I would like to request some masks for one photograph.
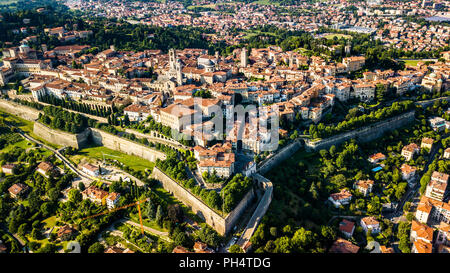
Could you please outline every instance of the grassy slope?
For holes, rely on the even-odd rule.
[[[122,163],[137,171],[148,169],[153,169],[154,163],[136,156],[128,155],[124,153],[117,151],[101,146],[91,146],[93,147],[88,147],[80,150],[77,155],[72,156],[71,158],[74,162],[78,164],[82,158],[93,158],[99,160],[103,160],[103,153],[105,156],[105,158],[117,160]]]

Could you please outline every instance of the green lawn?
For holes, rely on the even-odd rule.
[[[260,0],[252,2],[254,4],[265,5],[269,5],[280,6],[280,3],[278,2],[273,2],[269,0]]]
[[[2,149],[1,148],[0,153],[5,153],[17,148],[20,148],[25,149],[33,147],[32,143],[26,140],[22,140],[22,141],[17,142],[13,144],[8,145]]]
[[[46,224],[43,226],[46,228],[51,228],[55,226],[57,221],[57,217],[56,216],[52,216],[42,221],[42,223]]]
[[[16,116],[10,114],[1,110],[0,109],[0,114],[3,118],[4,116],[5,122],[6,122],[28,133],[32,133],[33,131],[34,126],[34,122],[26,120]]]
[[[78,165],[83,158],[91,158],[96,159],[102,161],[104,155],[105,159],[110,159],[117,160],[122,163],[137,171],[143,171],[147,169],[153,169],[154,163],[136,156],[130,155],[101,146],[91,146],[78,151],[77,155],[71,156],[71,160]]]
[[[329,34],[331,35],[326,35],[325,38],[331,40],[335,38],[333,37],[337,37],[337,39],[343,38],[348,39],[352,38],[352,36],[343,34]]]
[[[247,39],[248,39],[254,36],[261,35],[268,35],[272,36],[275,34],[271,32],[263,32],[255,30],[250,30],[245,32],[247,34],[242,38]]]
[[[158,186],[154,188],[152,188],[159,197],[163,199],[169,204],[178,204],[182,207],[183,211],[187,217],[199,223],[204,223],[205,221],[200,218],[200,217],[193,213],[191,209],[186,206],[163,188],[164,187]]]
[[[34,122],[32,121],[26,120],[17,116],[15,116],[0,110],[0,115],[4,117],[5,121],[11,125],[20,129],[32,137],[51,147],[55,149],[58,149],[63,147],[49,142],[41,138],[33,133],[34,127]]]
[[[166,232],[169,231],[161,227],[157,224],[155,220],[143,219],[143,225],[156,230],[163,232]],[[130,213],[130,217],[133,222],[140,224],[140,222],[139,217],[137,213],[136,214]],[[141,207],[141,211],[143,208],[144,207]]]
[[[404,60],[405,64],[405,65],[410,66],[417,66],[417,63],[421,60]]]
[[[208,4],[206,5],[196,5],[188,6],[187,9],[190,10],[197,8],[215,8],[216,5],[214,4]]]
[[[307,53],[308,52],[312,52],[310,50],[303,48],[298,48],[293,51],[295,51],[301,54]]]
[[[409,60],[405,60],[399,59],[405,63],[405,65],[410,66],[417,66],[418,62],[427,62],[425,61],[429,59],[421,59]]]

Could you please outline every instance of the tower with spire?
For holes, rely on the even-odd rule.
[[[169,68],[168,75],[169,79],[172,79],[176,81],[177,85],[181,85],[183,84],[182,77],[182,65],[180,61],[176,56],[176,54],[175,49],[170,49],[169,52]]]

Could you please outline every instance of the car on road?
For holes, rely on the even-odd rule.
[[[230,242],[230,246],[234,245],[237,241],[239,239],[237,237],[233,237]]]
[[[235,244],[236,244],[236,243],[238,239],[238,238],[234,236],[229,242],[226,247],[227,252],[231,246]]]

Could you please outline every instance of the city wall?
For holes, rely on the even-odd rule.
[[[150,161],[154,162],[158,159],[165,160],[167,156],[162,152],[124,138],[119,137],[114,135],[95,128],[90,128],[92,141],[97,145],[99,145],[131,155],[137,156]]]
[[[299,150],[302,145],[299,141],[295,141],[284,147],[272,157],[271,157],[266,160],[265,160],[258,166],[257,171],[262,174],[266,173],[268,171],[290,157],[296,152]]]
[[[450,96],[446,96],[448,97],[437,98],[435,99],[431,99],[429,100],[416,102],[416,104],[418,104],[425,108],[425,107],[429,107],[429,106],[434,104],[436,102],[434,101],[443,100],[447,100],[447,102],[450,102]]]
[[[89,139],[90,131],[91,130],[87,129],[82,132],[77,134],[73,134],[50,128],[39,122],[34,123],[33,133],[49,142],[59,145],[73,147],[77,149],[84,147],[87,145]]]
[[[223,217],[208,206],[206,204],[159,169],[155,167],[151,175],[160,182],[164,188],[164,189],[173,194],[179,200],[192,209],[191,210],[200,217],[205,220],[206,223],[216,230],[219,234],[224,235],[233,229],[236,222],[253,199],[255,195],[253,188],[247,193],[234,210],[224,217]]]
[[[8,101],[3,99],[0,99],[0,109],[6,112],[19,117],[30,121],[34,121],[38,118],[40,111],[36,109],[22,105],[19,104],[12,101]]]
[[[348,132],[344,133],[314,142],[309,140],[305,141],[306,148],[309,150],[327,149],[333,145],[337,145],[351,139],[355,139],[361,142],[368,142],[378,138],[382,136],[385,132],[393,130],[406,125],[414,120],[415,110],[408,112],[371,125],[367,126]]]
[[[164,160],[166,157],[165,153],[140,144],[105,132],[94,128],[90,128],[79,134],[74,134],[52,129],[36,121],[34,124],[33,132],[38,136],[50,142],[58,145],[74,147],[78,149],[86,146],[89,140],[90,134],[95,144],[104,146],[111,149],[116,150],[132,155],[138,156],[153,162],[158,158]],[[33,121],[37,120],[41,111],[27,106],[21,105],[11,101],[0,99],[0,109],[8,113],[22,118],[28,120]]]
[[[239,239],[237,244],[247,253],[251,248],[251,244],[249,242],[253,234],[256,230],[260,222],[264,216],[268,209],[272,200],[273,196],[273,186],[272,182],[258,173],[254,173],[253,177],[258,183],[259,187],[264,188],[264,194],[261,199],[259,203],[247,225],[245,230]]]

